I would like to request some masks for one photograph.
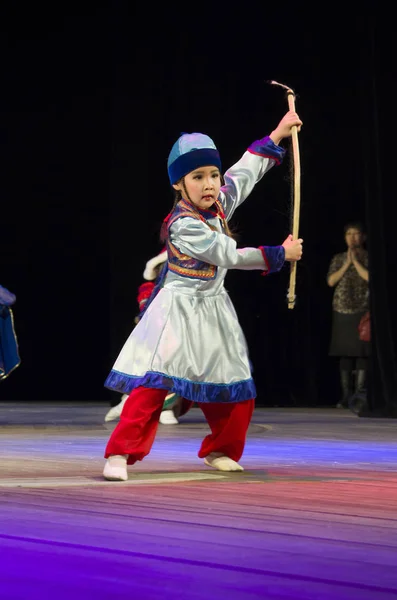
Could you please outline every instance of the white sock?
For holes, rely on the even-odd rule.
[[[174,413],[173,410],[170,410],[166,409],[168,410],[163,410],[160,415],[159,421],[160,423],[168,425],[173,424],[178,424],[179,422]]]
[[[208,466],[210,466],[218,470],[223,471],[231,472],[232,471],[244,471],[243,467],[238,463],[232,459],[220,453],[211,453],[206,457],[204,459],[204,463]]]
[[[110,481],[128,481],[127,464],[128,455],[112,455],[108,457],[105,465],[103,473],[104,478]]]
[[[128,394],[124,394],[121,399],[120,403],[110,409],[105,416],[105,422],[107,422],[115,420],[119,418],[121,414],[126,401],[128,397]]]

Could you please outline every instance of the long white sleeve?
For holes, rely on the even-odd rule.
[[[182,253],[213,265],[230,269],[257,270],[265,271],[267,267],[261,248],[248,248],[237,249],[235,240],[222,233],[211,230],[209,226],[195,218],[185,217],[177,220],[170,228],[170,240],[178,249]]]
[[[224,176],[225,184],[220,191],[219,199],[222,203],[227,220],[231,218],[236,208],[242,204],[252,191],[255,186],[270,169],[276,164],[280,164],[285,154],[285,150],[273,143],[269,137],[266,137],[253,143],[238,162],[229,169],[227,171]]]

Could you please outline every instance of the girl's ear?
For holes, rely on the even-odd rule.
[[[173,186],[172,186],[175,190],[179,191],[183,188],[182,187],[180,183],[175,183],[177,184],[173,184]]]

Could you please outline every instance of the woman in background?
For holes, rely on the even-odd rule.
[[[333,297],[332,331],[329,355],[339,357],[340,380],[342,392],[342,396],[336,406],[340,408],[347,408],[349,399],[354,394],[365,394],[367,366],[370,344],[360,340],[358,329],[361,318],[369,309],[369,289],[368,252],[364,247],[365,237],[362,224],[354,222],[345,225],[344,233],[347,250],[334,256],[331,261],[327,276],[327,284],[334,289]]]

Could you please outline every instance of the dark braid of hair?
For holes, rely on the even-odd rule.
[[[168,221],[164,220],[161,226],[160,233],[160,239],[161,243],[165,243],[167,239],[168,235],[168,229],[167,222]],[[178,203],[182,198],[182,196],[179,190],[177,191],[175,190],[174,198],[174,202],[171,210],[169,214],[170,215],[172,214]]]
[[[226,218],[220,217],[225,234],[229,237],[234,239],[234,235],[228,224]],[[163,222],[161,227],[160,234],[160,240],[163,244],[166,240],[168,235],[167,222]],[[179,201],[183,199],[183,197],[180,190],[175,190],[174,201],[172,208],[169,214],[173,212],[177,205]],[[185,186],[184,176],[181,181],[185,194],[187,198],[191,203],[195,210],[195,205],[191,202]],[[212,231],[218,231],[215,227],[211,225],[207,222],[207,226],[208,225]],[[221,182],[224,186],[224,179],[221,174]]]

